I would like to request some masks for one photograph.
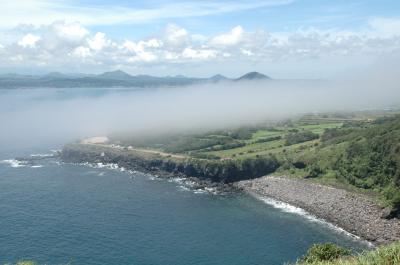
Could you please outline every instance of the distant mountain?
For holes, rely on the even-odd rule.
[[[235,80],[238,80],[236,81],[245,80],[270,80],[271,78],[269,76],[262,74],[258,72],[250,72],[242,76]]]
[[[171,78],[188,78],[186,76],[182,75],[176,75]]]
[[[125,72],[120,70],[118,70],[114,71],[106,72],[97,76],[98,77],[107,79],[122,80],[127,80],[132,79],[133,76],[132,76]]]
[[[216,75],[215,75],[209,78],[209,80],[211,80],[215,82],[229,80],[228,78],[222,75],[218,74]]]
[[[42,77],[49,78],[63,78],[68,77],[67,75],[59,72],[51,72],[47,74]]]
[[[92,87],[96,88],[105,87],[141,87],[139,88],[152,87],[179,86],[196,84],[215,83],[222,81],[231,82],[229,81],[252,80],[267,80],[271,79],[267,76],[257,72],[250,72],[237,79],[231,79],[219,74],[213,76],[208,78],[197,78],[187,77],[182,75],[159,77],[147,75],[131,75],[121,70],[117,70],[96,75],[92,74],[82,74],[80,73],[68,74],[57,72],[52,72],[42,76],[32,75],[6,74],[0,75],[0,89],[5,88],[34,88],[38,87],[45,88],[57,88]]]

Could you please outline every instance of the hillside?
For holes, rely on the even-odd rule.
[[[344,117],[335,116],[327,117],[317,116],[269,124],[222,130],[205,133],[146,137],[137,137],[127,134],[111,135],[113,141],[123,146],[132,146],[162,151],[166,153],[179,154],[192,159],[198,159],[203,164],[227,164],[234,165],[240,173],[234,179],[249,178],[257,177],[263,174],[272,173],[271,168],[266,171],[255,170],[254,161],[276,161],[278,166],[274,173],[299,178],[306,178],[318,182],[372,195],[377,196],[383,205],[392,206],[392,211],[387,213],[387,218],[399,217],[400,199],[400,116],[394,116],[379,118],[373,115],[358,115],[350,114]],[[246,163],[247,170],[243,168]]]

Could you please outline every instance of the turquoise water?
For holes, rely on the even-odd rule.
[[[18,156],[29,156],[36,153],[49,153],[51,148],[59,148],[62,144],[79,136],[79,130],[72,130],[65,134],[59,134],[73,125],[73,117],[86,114],[73,111],[82,98],[87,106],[91,106],[92,100],[102,100],[113,91],[89,91],[76,89],[72,90],[30,90],[0,91],[0,122],[3,126],[0,131],[0,264],[13,263],[23,259],[32,260],[42,264],[75,264],[80,265],[103,264],[114,265],[131,264],[148,265],[165,264],[169,265],[212,264],[281,264],[285,262],[292,262],[305,253],[311,244],[319,242],[333,242],[358,250],[366,246],[347,236],[329,228],[324,223],[312,221],[297,214],[282,211],[244,194],[215,195],[211,193],[194,191],[176,182],[169,182],[138,173],[121,172],[117,170],[59,163],[55,158],[39,160],[34,165],[19,165],[12,159]],[[63,116],[58,120],[51,108],[57,111],[57,115],[66,115],[58,109],[63,102],[62,108],[72,113],[69,120]],[[136,93],[127,91],[118,91],[119,94]],[[45,124],[50,119],[52,126]]]

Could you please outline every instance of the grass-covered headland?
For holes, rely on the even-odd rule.
[[[153,165],[169,171],[178,171],[195,177],[206,178],[216,181],[232,182],[239,180],[253,178],[272,173],[294,177],[312,179],[317,182],[328,184],[355,191],[364,192],[377,197],[383,204],[392,208],[387,217],[398,217],[400,210],[400,116],[392,113],[362,113],[310,115],[297,119],[238,128],[215,131],[205,133],[162,136],[154,137],[137,137],[130,135],[116,135],[112,137],[113,142],[125,148],[131,147],[157,151],[172,155],[169,157],[165,155],[153,160]],[[180,159],[172,156],[179,155]]]
[[[400,116],[393,113],[362,113],[310,115],[297,119],[224,130],[176,135],[150,136],[146,137],[127,134],[111,135],[111,145],[99,146],[71,145],[64,148],[63,157],[70,160],[79,153],[80,160],[91,162],[98,161],[116,163],[126,166],[143,168],[148,170],[155,169],[183,174],[212,181],[229,183],[245,179],[250,179],[273,173],[292,177],[310,179],[314,181],[359,192],[367,193],[379,199],[380,203],[392,209],[386,214],[388,218],[399,217],[400,209]],[[107,154],[101,157],[100,153]]]

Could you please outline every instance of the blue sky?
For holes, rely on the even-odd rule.
[[[253,8],[231,12],[224,12],[202,16],[197,16],[181,18],[170,18],[156,19],[142,23],[137,24],[125,23],[120,23],[113,25],[108,25],[92,26],[93,30],[102,30],[115,37],[135,35],[139,38],[144,37],[157,31],[162,29],[167,23],[174,23],[201,34],[210,35],[228,30],[234,26],[240,24],[245,28],[254,29],[263,29],[271,31],[292,31],[302,28],[316,27],[323,29],[330,29],[334,28],[339,29],[356,30],[365,27],[366,22],[370,19],[377,17],[389,17],[400,18],[400,1],[392,0],[368,0],[364,1],[334,0],[294,0],[292,1],[270,1],[272,5],[267,5],[264,7]],[[188,3],[188,1],[130,1],[124,0],[108,1],[104,1],[84,0],[86,1],[72,1],[70,5],[85,7],[97,7],[112,8],[117,6],[134,9],[155,9],[172,4],[179,6],[179,3]],[[208,1],[200,1],[201,2],[218,3],[222,6],[224,2],[228,4],[236,1]],[[245,3],[250,1],[237,1]]]
[[[272,72],[276,76],[291,78],[314,78],[334,76],[344,71],[342,65],[359,70],[366,64],[372,64],[386,57],[390,57],[399,50],[400,22],[400,1],[389,0],[373,1],[315,0],[211,1],[168,1],[152,0],[146,1],[110,0],[62,0],[58,1],[42,0],[17,0],[2,4],[2,15],[0,19],[0,60],[0,72],[13,71],[27,72],[32,71],[45,72],[50,70],[98,72],[120,68],[132,73],[150,73],[154,70],[161,74],[182,74],[203,76],[212,74],[221,68],[224,75],[235,75],[244,71],[256,70]]]

